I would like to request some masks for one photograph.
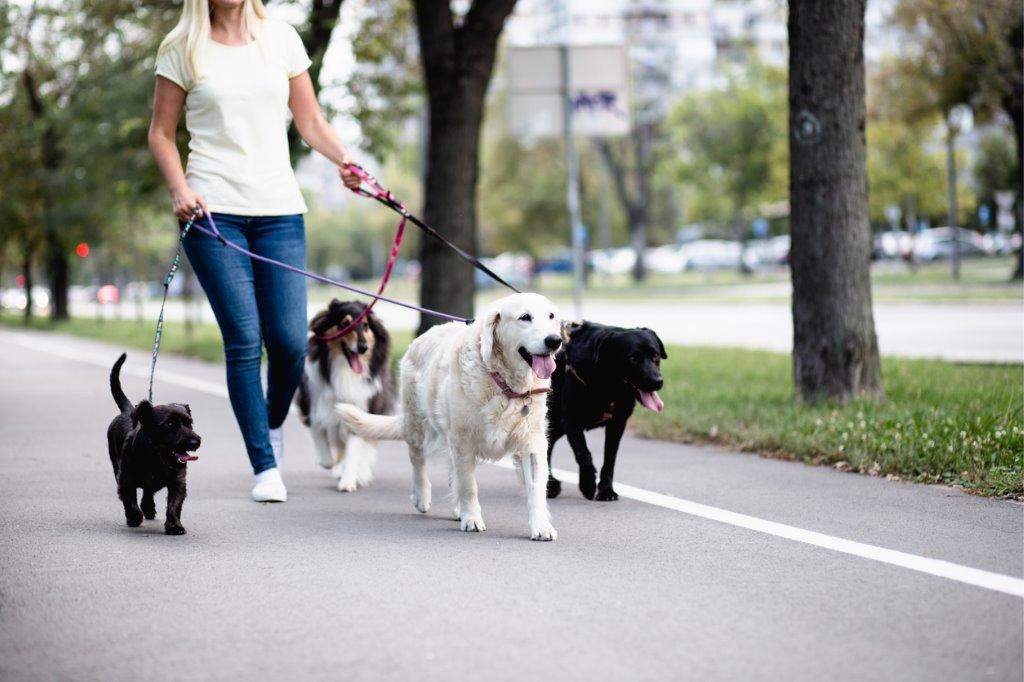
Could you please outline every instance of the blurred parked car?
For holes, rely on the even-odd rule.
[[[572,272],[572,253],[570,249],[564,247],[554,250],[550,258],[537,260],[534,265],[536,274],[551,273],[561,274]]]
[[[913,257],[917,260],[926,262],[951,258],[954,249],[953,240],[953,230],[948,227],[938,227],[921,232],[914,237],[913,250]],[[959,237],[959,252],[962,257],[969,257],[987,255],[991,247],[985,237],[975,232],[962,228],[957,228]]]
[[[682,272],[687,264],[684,253],[685,245],[666,245],[648,249],[645,253],[645,265],[649,271],[664,274],[673,274]]]
[[[24,288],[14,288],[0,291],[0,308],[13,310],[24,311],[27,304],[27,300]],[[38,310],[47,308],[50,301],[49,290],[41,286],[32,287],[33,309]]]
[[[990,235],[992,253],[1002,255],[1013,253],[1021,247],[1022,241],[1021,234],[1015,231],[1008,234],[1004,232],[995,232]]]
[[[96,293],[96,299],[99,304],[109,304],[118,303],[120,300],[120,293],[117,287],[112,284],[106,284],[99,288]]]
[[[625,274],[631,272],[636,262],[636,251],[629,247],[593,250],[588,254],[588,258],[594,271],[604,275],[612,275]]]
[[[914,235],[906,231],[888,231],[877,234],[873,240],[872,255],[874,259],[908,259],[912,253],[914,246]]]
[[[524,285],[530,282],[533,270],[533,259],[526,253],[507,252],[491,258],[481,258],[482,262],[495,273],[513,285]],[[486,274],[476,269],[475,280],[476,286],[484,289],[498,284]]]
[[[791,242],[790,235],[780,235],[772,238],[757,240],[751,240],[747,242],[747,249],[756,258],[757,264],[788,265]]]
[[[707,271],[719,269],[739,269],[742,262],[747,269],[755,269],[758,263],[757,257],[750,249],[744,250],[740,242],[721,240],[699,240],[682,246],[682,252],[685,258],[685,270]]]

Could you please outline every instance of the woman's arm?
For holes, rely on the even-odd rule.
[[[149,146],[171,195],[173,212],[180,220],[187,221],[197,204],[206,210],[206,205],[203,199],[189,188],[182,167],[181,159],[176,143],[176,131],[180,116],[185,104],[186,92],[180,86],[165,78],[158,76],[154,99],[154,111],[148,135]]]
[[[348,169],[348,164],[353,162],[346,148],[323,115],[316,98],[308,71],[289,79],[290,91],[289,106],[293,115],[295,125],[302,139],[314,149],[338,166],[340,178],[346,187],[353,189],[360,185],[360,179]]]

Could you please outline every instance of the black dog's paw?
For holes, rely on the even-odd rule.
[[[617,494],[611,486],[599,486],[595,499],[598,501],[617,501],[619,498]]]
[[[156,515],[155,509],[143,509],[143,515],[146,520],[153,520]]]
[[[137,527],[141,525],[143,520],[143,515],[141,511],[136,510],[131,512],[126,512],[126,522],[129,527]]]
[[[581,467],[579,475],[579,488],[584,497],[589,500],[593,500],[595,496],[596,487],[596,469],[591,465],[590,467]]]
[[[179,524],[177,525],[165,525],[165,533],[168,535],[181,535],[186,534],[186,529]]]
[[[559,496],[562,488],[560,481],[552,477],[550,477],[547,482],[547,498],[553,499]]]

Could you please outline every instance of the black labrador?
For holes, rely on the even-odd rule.
[[[180,535],[186,532],[180,521],[182,507],[186,494],[186,478],[187,462],[199,459],[193,452],[200,447],[201,437],[193,431],[193,421],[189,406],[181,404],[154,405],[145,400],[134,406],[125,395],[120,384],[119,374],[127,355],[122,354],[113,366],[110,376],[110,389],[120,412],[109,425],[107,434],[109,454],[117,484],[117,491],[124,508],[127,525],[134,528],[142,524],[143,518],[150,520],[155,519],[156,511],[153,496],[155,492],[167,487],[167,501],[165,531],[167,535]],[[140,510],[136,491],[139,487],[144,491]]]
[[[566,434],[579,468],[579,488],[585,498],[611,501],[619,499],[613,488],[614,468],[618,449],[628,421],[638,400],[645,408],[660,412],[665,407],[657,392],[664,386],[659,362],[667,357],[664,345],[655,332],[646,328],[628,329],[584,322],[567,325],[564,334],[565,344],[556,356],[556,370],[552,378],[552,390],[548,398],[548,458],[550,467],[553,447],[560,437]],[[599,483],[584,432],[599,427],[605,427],[604,456]],[[549,474],[547,496],[554,499],[561,491],[561,482]]]

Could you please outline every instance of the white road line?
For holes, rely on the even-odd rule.
[[[717,522],[923,573],[990,590],[1024,598],[1024,580],[1014,577],[845,539],[714,507],[624,484],[616,483],[616,490],[619,496]],[[111,359],[25,334],[4,332],[2,336],[25,348],[48,353],[63,358],[104,367],[112,365]],[[227,392],[225,386],[174,372],[158,370],[157,377],[159,381],[226,398]],[[574,484],[578,481],[577,473],[555,468],[553,472],[564,482]],[[123,371],[134,376],[148,379],[148,370],[125,366]],[[509,460],[496,463],[501,467],[513,470],[514,466]]]

